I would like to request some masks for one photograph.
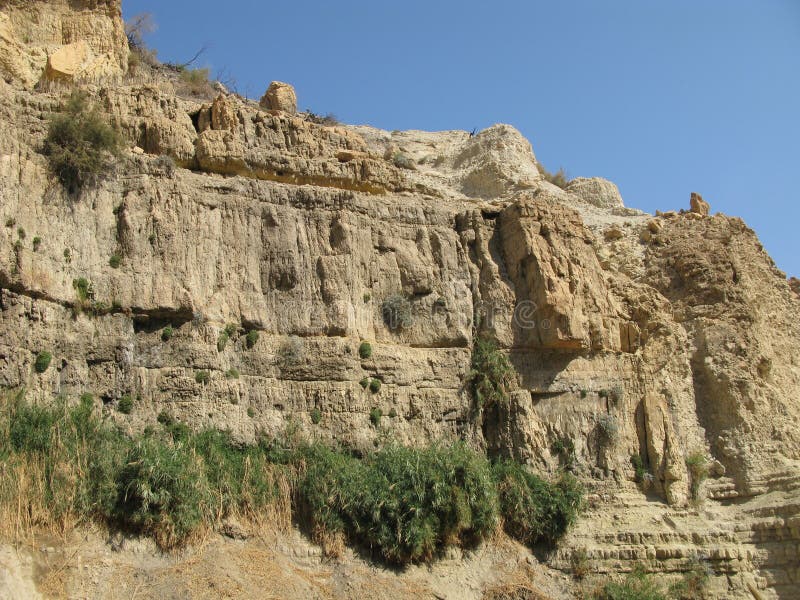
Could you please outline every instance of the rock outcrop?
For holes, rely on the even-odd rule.
[[[268,88],[260,102],[261,107],[270,110],[282,111],[294,115],[297,111],[297,98],[294,88],[289,84],[281,82],[273,81]]]
[[[477,132],[386,132],[367,127],[319,124],[296,112],[294,92],[274,83],[261,105],[224,92],[207,99],[182,97],[167,78],[156,84],[122,80],[126,51],[117,2],[6,2],[0,9],[0,65],[7,81],[0,82],[0,387],[25,389],[39,403],[92,391],[98,410],[130,432],[153,426],[162,410],[193,426],[226,428],[240,441],[284,434],[288,422],[300,433],[366,451],[386,436],[410,445],[459,436],[496,454],[513,456],[548,474],[572,469],[590,489],[590,511],[551,558],[552,566],[569,571],[571,553],[583,547],[600,572],[628,572],[637,561],[670,578],[701,558],[711,571],[716,598],[788,598],[800,592],[800,400],[798,297],[742,221],[721,215],[709,216],[708,205],[693,193],[692,212],[649,215],[624,208],[616,185],[601,179],[576,179],[563,190],[541,180],[531,145],[508,124]],[[48,68],[76,80],[102,73],[88,90],[92,100],[121,131],[128,148],[115,171],[76,197],[64,192],[40,151],[50,115],[68,94],[59,87],[32,92]],[[516,369],[520,383],[507,404],[477,418],[466,383],[475,336],[493,334]],[[385,321],[384,301],[398,296],[408,303],[406,326],[397,329]],[[711,477],[700,486],[685,461],[695,454],[708,458]],[[53,365],[41,375],[32,368],[37,352],[47,349]],[[130,415],[113,408],[124,393],[137,400]],[[221,332],[232,323],[236,332],[226,346],[216,346]],[[376,394],[358,384],[365,376],[383,382]],[[379,431],[368,418],[375,406],[385,415]],[[367,339],[373,355],[361,360],[357,348]],[[79,298],[76,281],[88,283],[88,298]],[[198,369],[210,372],[209,382],[197,382]],[[245,342],[248,331],[260,332],[256,343]],[[642,472],[635,471],[630,457],[640,457]]]

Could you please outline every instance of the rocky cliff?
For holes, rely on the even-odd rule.
[[[624,207],[616,186],[602,179],[575,179],[562,190],[541,178],[531,146],[513,127],[499,124],[481,132],[387,132],[368,127],[324,124],[294,111],[285,89],[256,103],[211,86],[195,93],[166,71],[130,72],[119,1],[8,2],[0,2],[0,316],[0,387],[25,390],[37,402],[91,391],[109,417],[131,431],[141,431],[164,410],[194,427],[227,427],[246,442],[296,426],[304,435],[367,450],[383,435],[411,445],[454,436],[553,473],[568,465],[591,489],[589,511],[548,562],[569,573],[571,557],[581,549],[599,572],[625,572],[639,561],[670,577],[702,558],[713,574],[712,598],[787,598],[800,596],[800,450],[800,299],[742,220],[715,213],[693,198],[692,210],[652,215]],[[57,111],[73,85],[81,85],[124,136],[126,150],[113,172],[92,188],[70,195],[51,174],[41,151],[50,114]],[[507,406],[477,412],[466,383],[474,340],[484,331],[497,339],[518,372],[518,386]],[[690,465],[697,454],[710,460],[710,478],[702,484]],[[40,375],[32,365],[39,351],[51,351],[54,365]],[[395,299],[407,313],[399,324],[387,315],[387,302]],[[130,416],[114,410],[124,394],[136,399]],[[368,415],[377,406],[385,416],[378,430]],[[75,287],[80,278],[90,285],[85,298]],[[358,354],[362,341],[371,343],[371,357]],[[377,394],[361,384],[364,380],[381,382]],[[638,477],[630,457],[642,457]],[[208,371],[210,380],[198,382],[197,371]]]

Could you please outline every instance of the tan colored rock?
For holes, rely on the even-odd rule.
[[[690,212],[698,214],[702,216],[708,216],[710,212],[710,205],[704,200],[700,194],[693,192],[692,191],[690,199]]]
[[[48,59],[45,75],[49,80],[65,80],[70,81],[77,80],[90,58],[89,47],[85,41],[81,40],[77,42],[63,46],[51,54]]]
[[[620,192],[616,185],[609,181],[601,178],[586,178],[578,177],[569,181],[568,185],[564,188],[566,192],[573,194],[585,202],[593,206],[606,209],[619,208],[625,207]]]
[[[260,101],[260,104],[264,109],[281,111],[290,114],[296,114],[297,110],[297,98],[294,88],[289,84],[277,81],[273,81]]]
[[[620,227],[616,226],[613,226],[605,230],[604,235],[605,239],[609,241],[618,240],[624,237],[624,233]]]
[[[799,296],[800,296],[800,279],[799,279],[795,277],[790,277],[788,281],[789,283],[790,288]]]
[[[236,131],[238,124],[236,113],[224,95],[220,94],[214,101],[211,108],[211,125],[214,130],[227,130]]]

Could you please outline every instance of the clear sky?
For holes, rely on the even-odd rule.
[[[273,79],[294,84],[300,108],[337,116],[342,123],[369,124],[386,129],[481,129],[499,121],[514,125],[530,140],[538,159],[552,171],[563,165],[570,176],[602,176],[617,183],[627,205],[649,211],[688,208],[690,191],[700,192],[716,211],[743,217],[756,231],[780,268],[800,277],[800,0],[493,0],[402,0],[317,0],[272,2],[252,0],[122,0],[125,18],[149,11],[159,27],[146,38],[162,61],[185,62],[206,42],[210,47],[197,64],[236,79],[236,92],[258,99]]]

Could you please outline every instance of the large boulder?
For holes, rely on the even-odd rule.
[[[571,180],[564,190],[576,196],[585,203],[604,209],[619,208],[624,206],[620,192],[616,185],[610,181],[599,177],[591,178],[579,177]]]
[[[705,201],[699,193],[692,192],[690,198],[690,212],[704,216],[708,216],[710,212],[710,207],[709,203]]]
[[[273,81],[260,101],[260,105],[265,109],[282,111],[294,115],[297,111],[297,98],[294,88],[289,84],[277,81]]]

